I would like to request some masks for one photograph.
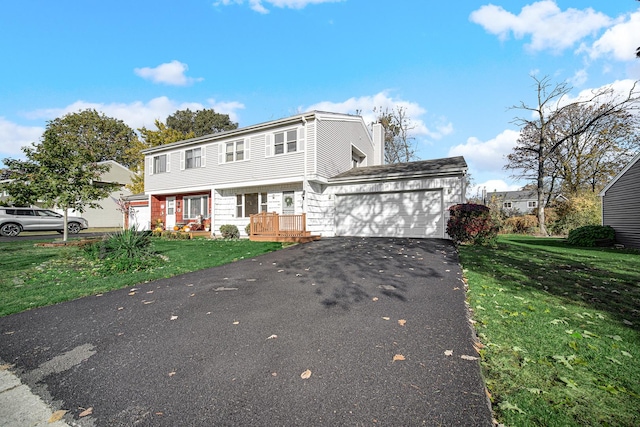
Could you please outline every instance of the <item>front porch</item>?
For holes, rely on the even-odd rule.
[[[306,243],[311,241],[320,240],[321,236],[312,234],[306,230],[306,214],[294,215],[281,215],[274,212],[272,213],[262,212],[250,216],[250,241],[257,241],[285,242],[300,243]]]

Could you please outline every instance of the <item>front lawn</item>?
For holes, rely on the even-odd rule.
[[[482,344],[481,353],[483,372],[498,421],[510,426],[640,426],[640,256],[638,252],[609,249],[581,249],[568,246],[560,239],[513,236],[500,236],[497,249],[472,246],[460,246],[460,259],[469,288],[469,302],[474,314],[475,326]]]
[[[20,241],[0,243],[0,317],[29,309],[130,286],[140,283],[216,266],[242,259],[252,257],[281,248],[283,244],[277,243],[253,242],[246,240],[209,240],[205,239],[177,240],[153,239],[152,249],[162,255],[163,261],[156,267],[132,273],[114,274],[103,277],[98,274],[98,266],[83,255],[83,250],[72,246],[50,248],[35,246],[33,241]]]

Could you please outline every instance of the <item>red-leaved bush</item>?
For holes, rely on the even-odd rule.
[[[490,210],[487,206],[476,204],[457,204],[449,208],[450,217],[447,223],[447,233],[456,244],[464,243],[468,243],[484,245],[494,245],[497,237],[499,227],[495,223],[490,214]]]

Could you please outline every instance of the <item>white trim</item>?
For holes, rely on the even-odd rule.
[[[305,180],[303,176],[294,176],[294,177],[263,180],[264,181],[249,181],[239,182],[224,184],[215,185],[214,188],[216,190],[220,190],[240,188],[249,188],[259,186],[265,186],[285,184],[296,183],[301,183]]]

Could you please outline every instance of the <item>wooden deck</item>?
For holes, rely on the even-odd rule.
[[[286,242],[301,243],[305,243],[316,240],[320,240],[321,236],[313,235],[308,231],[306,231],[306,214],[294,215],[280,215],[276,213],[271,213],[264,212],[250,216],[250,241],[257,241]]]

